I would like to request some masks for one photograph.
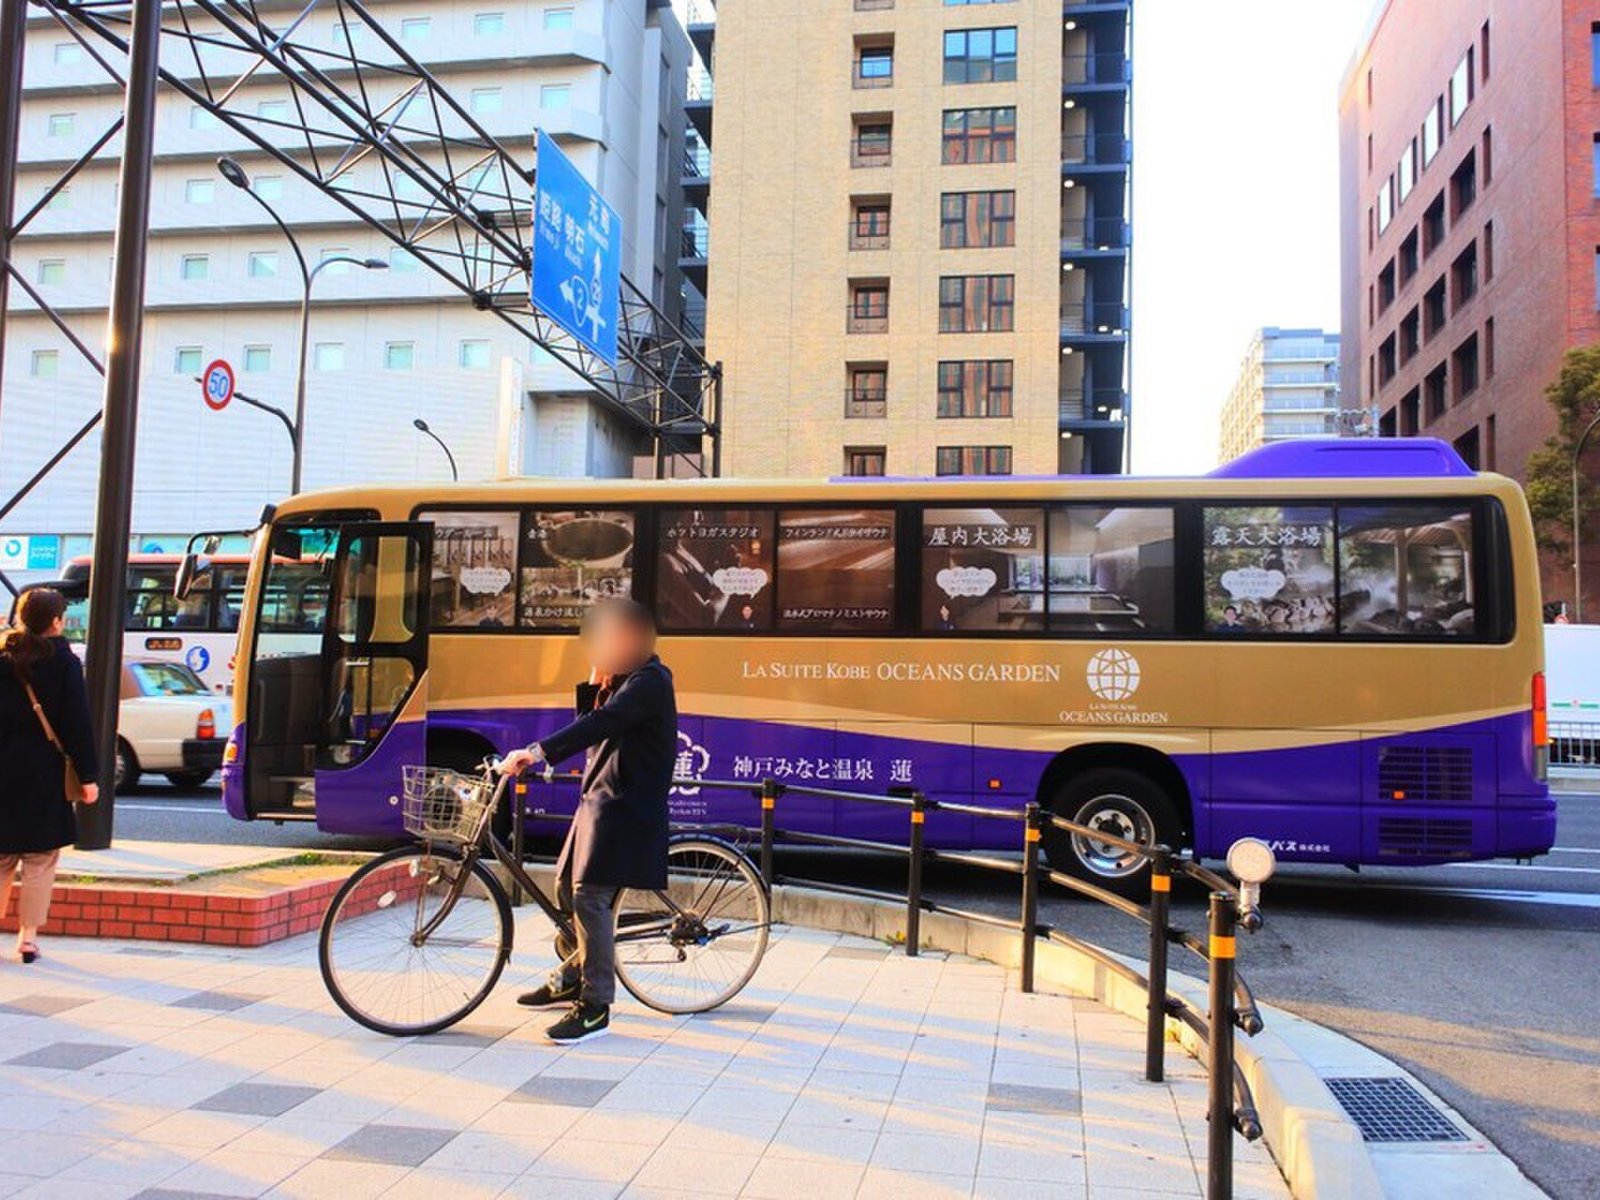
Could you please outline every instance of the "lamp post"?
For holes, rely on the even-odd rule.
[[[217,170],[228,183],[248,195],[267,213],[289,243],[301,275],[302,282],[293,433],[294,444],[292,466],[291,495],[301,491],[304,457],[310,308],[313,284],[323,269],[337,263],[357,266],[370,270],[388,269],[388,262],[374,258],[361,259],[346,255],[331,255],[310,266],[293,232],[270,205],[258,194],[254,192],[247,172],[237,160],[224,156],[217,160]]]
[[[1591,435],[1600,424],[1600,414],[1597,414],[1588,424],[1577,441],[1573,452],[1571,470],[1574,589],[1573,622],[1579,624],[1582,620],[1581,551],[1581,490],[1580,459],[1587,442]]]
[[[459,482],[459,474],[456,461],[448,445],[429,425],[425,420],[419,417],[413,420],[414,428],[431,438],[439,445],[444,452],[450,465],[453,481]]]

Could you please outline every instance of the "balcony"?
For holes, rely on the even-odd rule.
[[[853,302],[847,308],[846,332],[850,334],[872,334],[887,333],[889,318],[886,304],[882,306]]]
[[[709,146],[712,141],[712,111],[714,96],[714,86],[711,73],[703,68],[691,70],[687,83],[685,109],[691,123],[703,143]]]
[[[688,146],[685,151],[681,168],[680,183],[689,202],[704,212],[709,199],[711,156],[709,149],[703,146]]]
[[[853,168],[864,168],[887,167],[892,164],[892,147],[889,142],[875,139],[858,139],[852,139],[850,150],[850,163]]]
[[[1120,304],[1100,303],[1093,304],[1079,303],[1065,303],[1060,308],[1060,330],[1063,338],[1121,338],[1126,336],[1126,310]]]
[[[709,229],[703,218],[698,218],[685,224],[681,231],[679,266],[692,284],[704,295],[708,282],[708,260]]]
[[[1126,398],[1121,388],[1084,388],[1064,388],[1059,397],[1059,421],[1064,422],[1080,422],[1090,420],[1107,421],[1113,419],[1111,414],[1125,412]]]
[[[890,234],[887,229],[881,230],[862,230],[852,223],[848,237],[848,249],[853,250],[887,250],[890,246]]]
[[[1079,87],[1124,87],[1131,81],[1132,67],[1130,59],[1124,54],[1119,52],[1065,55],[1062,61],[1062,74],[1064,90]]]
[[[845,405],[844,416],[848,419],[881,419],[887,417],[887,390],[864,388],[847,388],[845,392]]]
[[[1119,218],[1079,218],[1062,220],[1061,247],[1063,254],[1086,253],[1115,253],[1123,251],[1128,244],[1129,226]]]
[[[1063,165],[1077,167],[1081,166],[1094,167],[1099,166],[1121,168],[1129,161],[1128,139],[1120,134],[1083,133],[1079,134],[1063,134],[1061,156]]]

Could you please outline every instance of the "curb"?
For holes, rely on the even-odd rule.
[[[1266,1027],[1254,1037],[1235,1037],[1236,1061],[1252,1091],[1268,1148],[1297,1200],[1429,1200],[1440,1195],[1476,1200],[1538,1200],[1546,1195],[1482,1135],[1406,1070],[1349,1038],[1273,1006],[1260,1005]],[[1324,1082],[1324,1074],[1403,1078],[1467,1133],[1469,1142],[1449,1145],[1368,1143]],[[780,884],[773,888],[773,920],[904,944],[905,904],[824,893]],[[1143,1024],[1147,993],[1083,949],[1041,940],[1035,954],[1035,984],[1088,996]],[[1021,963],[1021,933],[953,914],[924,912],[920,920],[920,947],[981,958],[1013,970]],[[1206,983],[1175,971],[1169,973],[1169,990],[1202,1014],[1207,1010]],[[1180,1021],[1168,1019],[1168,1037],[1202,1060],[1204,1050],[1196,1034]],[[1142,961],[1100,951],[1143,973]]]

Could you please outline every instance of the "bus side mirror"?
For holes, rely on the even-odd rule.
[[[184,555],[178,567],[174,584],[174,595],[177,600],[182,601],[188,598],[193,588],[194,581],[199,569],[199,556],[191,552]]]
[[[271,534],[270,550],[272,557],[282,558],[297,562],[302,556],[303,543],[299,531],[287,528],[274,528]]]

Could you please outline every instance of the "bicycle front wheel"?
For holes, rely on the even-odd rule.
[[[663,1012],[678,1014],[705,1012],[727,1002],[745,986],[758,967],[767,945],[770,922],[770,897],[751,861],[734,847],[713,837],[690,836],[673,839],[668,849],[668,887],[663,891],[623,889],[616,905],[616,973],[626,988],[643,1004]]]
[[[322,922],[319,957],[323,981],[336,1004],[356,1022],[393,1037],[435,1033],[463,1019],[481,1004],[501,976],[512,948],[512,918],[508,899],[495,877],[474,857],[469,866],[460,850],[410,845],[381,855],[358,869],[336,893]]]

